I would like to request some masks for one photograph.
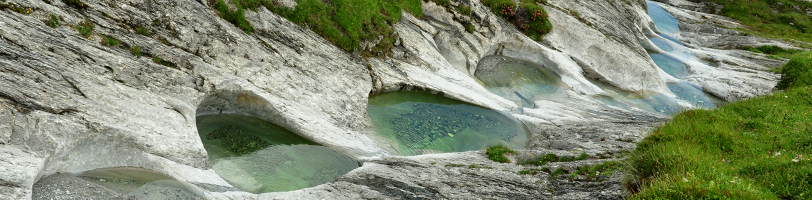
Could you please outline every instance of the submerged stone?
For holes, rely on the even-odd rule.
[[[377,134],[395,143],[400,154],[405,155],[413,155],[438,152],[454,152],[485,149],[489,145],[505,144],[512,148],[523,148],[527,139],[527,133],[522,124],[507,114],[467,104],[462,102],[431,94],[415,92],[392,92],[371,97],[368,111],[374,122]]]
[[[327,147],[321,146],[279,126],[257,118],[239,115],[209,115],[198,117],[197,126],[206,149],[212,163],[212,167],[221,177],[234,186],[242,190],[253,193],[288,191],[311,187],[332,181],[355,168],[359,167],[358,162],[353,158]]]

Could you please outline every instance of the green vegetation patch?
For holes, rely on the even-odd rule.
[[[131,53],[137,57],[138,58],[142,57],[141,56],[141,48],[139,46],[135,46],[130,49]]]
[[[509,154],[515,154],[517,153],[513,150],[512,150],[501,144],[500,145],[496,145],[491,147],[486,150],[486,154],[487,154],[489,159],[496,162],[505,163],[510,163],[511,161],[504,155]]]
[[[473,12],[472,11],[470,7],[464,4],[459,4],[456,8],[457,11],[464,15],[469,15]]]
[[[171,62],[164,60],[161,58],[156,56],[156,57],[153,58],[153,61],[158,64],[166,66],[172,68],[176,68],[177,66],[177,65]]]
[[[93,30],[94,30],[95,26],[92,21],[88,20],[85,20],[81,22],[76,26],[75,27],[82,36],[89,39],[91,35]]]
[[[528,36],[536,40],[540,40],[542,36],[548,33],[552,30],[552,25],[548,19],[548,15],[544,9],[539,3],[544,3],[544,1],[528,0],[522,0],[518,6],[511,0],[482,0],[482,3],[490,8],[493,13],[504,18],[511,23]]]
[[[206,135],[206,139],[211,140],[219,140],[224,148],[238,155],[241,155],[254,152],[265,148],[271,145],[271,144],[252,134],[245,132],[241,129],[233,126],[226,126],[218,129]]]
[[[676,115],[670,123],[657,129],[649,136],[639,143],[629,159],[632,175],[627,182],[636,192],[631,198],[638,199],[809,199],[812,194],[812,130],[812,86],[791,86],[787,91],[774,93],[774,95],[754,98],[730,104],[714,110],[692,110]],[[811,57],[803,60],[795,58],[795,62],[804,61],[808,71]]]
[[[383,36],[383,40],[371,51],[381,51],[390,49],[395,40],[392,25],[401,19],[403,9],[418,17],[422,17],[421,0],[299,0],[295,9],[275,6],[270,0],[231,0],[230,2],[237,7],[237,11],[230,10],[224,1],[220,0],[214,6],[220,13],[223,18],[250,34],[254,29],[244,17],[243,8],[254,10],[259,7],[263,6],[283,17],[298,24],[307,26],[312,30],[334,44],[347,51],[353,51],[358,47],[361,41],[368,40],[373,40]],[[442,0],[437,0],[442,4]]]
[[[140,27],[140,26],[135,28],[136,32],[141,35],[148,36],[151,34],[150,31],[150,29],[145,27]]]
[[[578,157],[566,156],[562,156],[560,157],[554,154],[551,153],[532,159],[524,161],[523,165],[524,164],[527,165],[534,165],[541,166],[546,164],[550,162],[566,162],[580,160],[585,160],[589,158],[589,155],[585,153],[581,153]]]
[[[120,41],[119,40],[112,36],[104,36],[103,41],[102,39],[102,44],[106,46],[114,47],[118,47],[120,45]]]
[[[812,52],[805,53],[797,54],[792,57],[790,61],[782,67],[782,78],[775,88],[785,90],[794,87],[803,87],[812,85]]]
[[[55,28],[59,26],[60,25],[60,21],[58,16],[53,14],[52,14],[49,19],[47,23],[50,27]]]
[[[784,38],[789,38],[808,42],[812,42],[812,18],[807,13],[812,7],[812,2],[807,1],[789,0],[707,0],[721,6],[721,9],[711,7],[714,10],[720,10],[720,14],[740,21],[747,26],[758,35],[771,37]]]
[[[231,10],[227,4],[222,0],[218,0],[214,7],[219,13],[222,18],[229,22],[233,24],[244,31],[248,34],[251,34],[253,31],[253,26],[247,20],[245,17],[244,10],[240,4],[236,4],[236,10]]]
[[[747,47],[743,49],[746,50],[753,52],[766,54],[771,55],[772,55],[783,58],[790,58],[795,54],[803,52],[802,50],[785,49],[780,47],[770,45],[766,46],[762,46],[755,48],[751,47]]]

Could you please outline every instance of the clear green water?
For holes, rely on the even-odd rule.
[[[258,118],[240,115],[208,115],[197,117],[197,123],[198,131],[211,161],[213,169],[224,179],[234,186],[248,192],[257,193],[288,191],[311,187],[332,181],[352,170],[359,167],[359,163],[354,159],[330,148],[318,145],[282,127]],[[253,145],[263,144],[268,146],[260,147],[255,151],[245,153],[231,151],[227,140],[249,143],[254,139]],[[241,137],[237,139],[220,138],[217,140],[207,135],[228,128],[232,137]]]
[[[504,144],[511,148],[523,148],[528,139],[528,132],[521,123],[511,116],[504,113],[475,106],[459,101],[432,94],[417,92],[392,92],[370,97],[369,104],[367,110],[374,123],[377,135],[394,142],[399,153],[403,155],[414,155],[445,152],[456,152],[474,150],[481,150],[493,145]]]
[[[103,186],[116,192],[140,199],[148,200],[155,199],[201,199],[194,194],[186,189],[184,185],[168,176],[147,170],[138,168],[114,168],[112,169],[104,169],[88,171],[77,175],[78,177]]]
[[[474,75],[490,92],[512,101],[524,107],[534,107],[534,101],[540,99],[562,97],[566,96],[564,85],[557,74],[542,66],[529,62],[501,56],[487,56],[481,60],[477,70]]]

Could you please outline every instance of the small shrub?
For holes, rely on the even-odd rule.
[[[55,28],[59,26],[60,24],[60,23],[59,19],[57,15],[52,14],[50,18],[47,22],[50,27]]]
[[[63,2],[68,5],[77,9],[84,9],[88,8],[88,5],[84,3],[80,0],[64,0]]]
[[[90,20],[85,20],[81,22],[75,27],[84,38],[88,38],[89,39],[95,26]]]
[[[505,146],[500,144],[489,148],[486,150],[486,154],[487,154],[489,159],[496,162],[505,163],[510,163],[510,160],[504,155],[507,154],[515,154],[516,152],[512,150],[511,150]]]
[[[133,47],[132,47],[130,51],[134,55],[138,58],[142,57],[141,56],[141,50],[139,46],[135,46]]]
[[[137,33],[145,36],[149,36],[150,34],[150,30],[148,28],[142,27],[138,26],[140,27],[136,27],[136,31]]]
[[[102,42],[103,45],[112,47],[116,47],[120,45],[120,41],[115,38],[116,37],[110,36],[104,36],[104,38]]]
[[[808,86],[812,85],[812,53],[802,53],[804,54],[799,54],[792,57],[791,60],[782,67],[782,77],[776,87],[778,89],[785,90],[789,88],[796,87]]]
[[[476,30],[474,25],[472,24],[467,24],[465,27],[467,32],[472,33],[474,33]]]
[[[534,2],[532,3],[528,3],[522,2],[520,5],[522,13],[528,13],[520,17],[525,19],[521,20],[517,20],[513,23],[518,27],[527,35],[536,40],[540,40],[541,36],[548,33],[552,30],[552,25],[548,19],[548,15],[544,9],[544,8],[538,5]]]

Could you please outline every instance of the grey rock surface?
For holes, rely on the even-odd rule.
[[[452,5],[467,4],[473,11],[471,16],[424,1],[422,19],[406,14],[394,28],[399,37],[389,57],[362,57],[342,51],[318,35],[263,8],[245,12],[256,31],[249,35],[219,17],[204,1],[86,1],[88,8],[79,10],[60,1],[8,0],[4,2],[32,9],[27,15],[8,10],[0,10],[0,199],[31,199],[33,195],[55,195],[56,189],[33,190],[33,184],[60,185],[43,178],[59,173],[78,173],[99,168],[136,167],[159,172],[187,184],[207,199],[353,199],[370,198],[459,199],[480,198],[589,199],[620,199],[625,193],[618,173],[600,184],[584,179],[548,179],[549,173],[519,175],[526,166],[491,162],[479,151],[403,157],[393,154],[390,142],[375,137],[370,117],[365,113],[369,94],[403,90],[431,92],[492,109],[510,112],[531,129],[531,139],[523,153],[538,155],[548,153],[568,155],[578,151],[594,155],[629,151],[640,138],[668,117],[633,108],[626,109],[606,105],[591,97],[607,93],[589,80],[594,77],[628,92],[652,91],[670,94],[664,84],[668,81],[645,53],[654,48],[647,38],[657,34],[645,12],[645,2],[613,0],[597,3],[560,0],[549,0],[546,6],[556,30],[539,43],[525,36],[476,0],[452,1]],[[337,149],[363,161],[364,165],[331,183],[289,192],[253,194],[238,190],[214,173],[195,126],[195,116],[220,113],[234,113],[254,116],[276,123],[306,138]],[[566,98],[536,101],[534,108],[525,108],[489,92],[472,76],[481,57],[499,55],[528,61],[545,66],[559,75],[567,88]],[[696,47],[698,56],[717,61],[724,70],[696,68],[696,72],[709,74],[693,79],[711,92],[730,99],[766,94],[776,79],[763,65],[777,62],[709,49],[718,46]],[[91,37],[81,37],[73,26],[86,19],[96,25]],[[553,163],[548,167],[597,164],[606,160],[595,159],[573,163]],[[104,36],[114,36],[123,43],[117,48],[100,44]],[[45,24],[52,13],[61,17],[62,25],[53,29]],[[135,33],[134,27],[150,28],[150,36]],[[706,36],[685,34],[681,39],[688,41]],[[476,31],[468,33],[462,23],[474,25]],[[130,48],[139,47],[143,56],[132,55]],[[172,63],[171,67],[156,63],[154,57]],[[728,71],[743,71],[741,75],[729,76]],[[277,1],[288,7],[292,1]]]

